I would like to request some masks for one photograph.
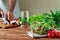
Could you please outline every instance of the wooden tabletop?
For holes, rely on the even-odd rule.
[[[15,27],[16,28],[12,28],[4,29],[0,28],[0,40],[60,40],[60,38],[40,38],[36,39],[32,38],[27,35],[27,31],[30,31],[29,27],[27,28]]]

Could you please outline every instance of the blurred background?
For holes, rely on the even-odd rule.
[[[21,10],[28,10],[30,13],[30,15],[35,14],[43,13],[48,12],[51,10],[55,11],[56,10],[60,10],[60,0],[20,0],[20,6]]]
[[[58,10],[60,10],[60,0],[17,0],[16,7],[15,5],[14,15],[15,17],[19,17],[21,12],[22,11],[24,11],[28,10],[30,15],[35,14],[43,13],[48,12],[50,11],[48,10],[55,10],[53,11]],[[6,10],[8,6],[8,4],[7,0],[0,0],[0,8],[2,8],[4,12],[5,14],[7,10]]]

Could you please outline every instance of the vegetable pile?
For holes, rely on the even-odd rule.
[[[51,15],[52,16],[54,21],[55,21],[55,28],[60,28],[60,11],[56,11],[55,13],[51,10],[50,9]]]
[[[53,27],[56,28],[60,27],[59,23],[60,25],[60,11],[56,11],[55,13],[51,10],[50,9],[51,14],[45,13],[38,15],[34,15],[30,16],[29,20],[30,18],[29,22],[31,26],[31,28],[34,33],[41,34],[47,34],[48,30]]]

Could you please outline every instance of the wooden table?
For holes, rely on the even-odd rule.
[[[60,40],[60,38],[40,38],[36,39],[32,38],[27,35],[27,31],[30,31],[29,26],[28,28],[24,28],[16,27],[14,28],[4,29],[0,28],[0,40]]]

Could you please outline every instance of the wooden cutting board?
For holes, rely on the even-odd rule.
[[[0,27],[2,28],[13,27],[17,27],[19,25],[15,24],[14,25],[12,24],[4,24],[0,23]]]
[[[0,22],[3,22],[2,18],[1,20],[0,18]]]
[[[13,27],[17,27],[19,25],[15,24],[14,25],[12,24],[6,24],[2,23],[4,22],[0,17],[0,27],[3,28]]]

